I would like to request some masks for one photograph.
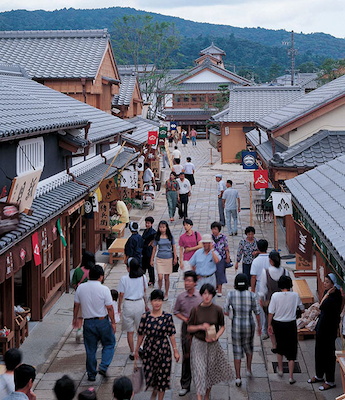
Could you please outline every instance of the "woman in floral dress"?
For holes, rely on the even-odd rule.
[[[255,228],[249,225],[245,230],[246,238],[240,241],[237,253],[237,260],[235,266],[236,272],[238,269],[238,264],[243,257],[242,264],[242,271],[247,277],[250,284],[251,278],[250,273],[251,265],[253,260],[259,253],[257,245],[257,241],[255,237]]]
[[[152,310],[143,314],[138,331],[138,338],[135,355],[136,361],[139,357],[139,348],[144,340],[142,358],[146,383],[146,388],[152,387],[153,391],[151,396],[151,400],[155,400],[158,395],[158,400],[164,399],[165,390],[170,388],[170,380],[172,357],[170,342],[173,348],[173,354],[177,363],[180,357],[177,347],[175,337],[176,332],[173,320],[172,315],[162,311],[162,307],[164,296],[162,290],[152,290],[150,297],[152,306]]]
[[[214,244],[214,248],[218,253],[221,257],[221,259],[217,264],[216,276],[217,288],[217,296],[220,297],[222,296],[222,284],[227,283],[226,272],[226,266],[231,262],[230,257],[230,253],[227,239],[225,235],[221,233],[222,225],[218,222],[214,222],[211,224],[212,236]]]

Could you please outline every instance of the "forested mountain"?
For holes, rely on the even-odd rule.
[[[149,14],[156,20],[160,22],[165,21],[174,24],[181,37],[180,47],[171,61],[171,66],[177,68],[190,67],[198,56],[201,49],[210,45],[212,41],[226,52],[225,63],[226,67],[248,77],[254,76],[258,81],[265,81],[286,71],[289,67],[289,59],[287,55],[287,47],[281,44],[290,40],[290,33],[284,30],[270,30],[262,28],[240,28],[229,26],[194,22],[178,18],[122,7],[106,8],[89,10],[63,9],[50,12],[41,10],[35,11],[18,10],[0,13],[0,30],[23,30],[94,29],[107,28],[112,36],[117,59],[119,63],[127,62],[126,55],[121,52],[121,43],[116,43],[116,32],[114,28],[114,21],[120,19],[126,15],[136,15]],[[296,60],[296,65],[303,72],[310,72],[322,64],[326,58],[340,59],[345,57],[345,40],[322,33],[307,34],[295,33],[295,42],[298,53]]]

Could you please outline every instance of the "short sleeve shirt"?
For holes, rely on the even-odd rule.
[[[196,251],[190,260],[190,264],[192,267],[196,266],[195,272],[196,270],[197,275],[203,276],[212,275],[216,270],[216,265],[214,262],[211,251],[206,254],[203,248]],[[219,254],[214,250],[213,250],[219,259],[221,258]]]
[[[191,190],[191,185],[188,179],[185,178],[183,181],[181,179],[177,179],[177,181],[179,185],[179,194],[186,194],[190,192]]]
[[[158,258],[167,259],[172,258],[173,247],[172,247],[175,243],[174,238],[173,237],[171,243],[168,238],[161,238],[158,242],[154,239],[153,246],[158,246],[158,250],[156,254]]]
[[[225,199],[225,209],[230,210],[236,209],[237,207],[236,203],[236,199],[239,198],[239,195],[237,190],[232,188],[227,188],[223,193],[223,194],[222,198]]]
[[[202,238],[199,232],[193,232],[193,234],[191,235],[187,235],[187,233],[182,234],[179,239],[179,246],[184,248],[189,247],[193,247],[197,246],[199,242]],[[195,249],[194,251],[185,252],[184,251],[183,260],[189,261],[193,255],[196,251]]]

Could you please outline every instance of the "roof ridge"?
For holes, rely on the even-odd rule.
[[[110,36],[107,29],[105,27],[104,29],[86,30],[38,30],[16,31],[4,31],[0,32],[0,38],[5,39],[22,38],[46,38],[69,37],[67,38],[76,37],[100,37],[109,38]]]

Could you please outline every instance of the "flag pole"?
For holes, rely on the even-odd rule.
[[[253,216],[252,201],[252,182],[250,182],[250,226],[253,226]]]
[[[274,218],[274,249],[278,251],[278,242],[277,225],[277,218],[275,214],[273,212]]]

